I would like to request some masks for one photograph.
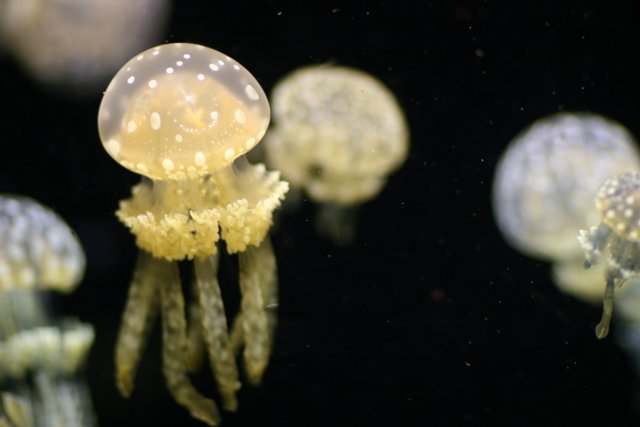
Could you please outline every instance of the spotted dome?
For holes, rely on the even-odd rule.
[[[610,227],[613,231],[627,240],[640,241],[640,173],[636,172],[620,174],[606,180],[599,189],[596,199],[596,207],[602,218],[602,221]]]
[[[231,163],[234,159],[250,150],[260,141],[269,124],[270,110],[266,96],[256,79],[243,67],[231,58],[215,50],[194,44],[177,43],[159,46],[141,53],[124,65],[113,79],[105,92],[98,115],[98,127],[103,144],[108,153],[124,167],[153,179],[183,179],[207,174]]]

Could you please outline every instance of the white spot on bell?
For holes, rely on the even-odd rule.
[[[127,123],[127,131],[130,133],[134,132],[137,128],[137,127],[136,123],[132,120]]]
[[[178,134],[176,134],[175,139],[175,140],[177,143],[181,143],[183,142],[183,138],[182,135]]]
[[[238,109],[235,110],[234,115],[235,120],[240,124],[245,124],[247,119],[246,114],[243,110],[238,108]]]
[[[149,88],[153,88],[152,89],[157,87],[157,81],[154,79],[153,79],[148,82],[148,84]]]
[[[203,81],[205,77],[204,75],[200,73],[200,74],[197,75],[197,79],[200,81]]]
[[[216,64],[212,63],[210,63],[209,66],[210,69],[214,71],[218,71],[219,69],[219,68]]]
[[[166,69],[166,73],[168,74],[172,74],[174,71],[175,70],[171,67],[169,67]]]
[[[172,171],[174,168],[174,164],[170,159],[166,158],[162,161],[162,166],[165,170],[170,171]]]
[[[112,156],[117,157],[121,149],[120,143],[116,140],[114,139],[110,139],[106,144],[106,148],[107,150]]]
[[[150,116],[150,125],[153,130],[158,130],[161,126],[161,119],[160,115],[156,112],[152,112]]]
[[[133,84],[135,82],[135,78],[134,76],[130,76],[127,80],[128,85],[129,84]]]
[[[235,153],[235,150],[230,148],[231,149],[227,149],[224,153],[224,157],[226,161],[230,160],[234,157]]]
[[[254,101],[259,99],[259,96],[257,92],[253,86],[249,84],[248,83],[245,87],[245,93],[249,99],[254,100]]]
[[[198,166],[202,166],[205,165],[206,161],[205,155],[201,152],[197,152],[194,157],[195,164]]]
[[[248,150],[252,149],[256,144],[256,139],[254,138],[249,138],[245,143],[245,148]]]
[[[210,117],[213,121],[217,122],[218,120],[218,112],[216,111],[214,111],[210,113]]]

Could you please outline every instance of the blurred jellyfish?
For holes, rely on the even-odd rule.
[[[79,283],[84,272],[85,256],[74,233],[55,213],[32,200],[24,197],[0,195],[0,389],[2,393],[0,408],[0,425],[15,426],[90,426],[95,424],[89,393],[84,383],[77,374],[84,364],[94,338],[93,327],[72,319],[54,320],[49,311],[46,290],[69,292]]]
[[[273,337],[277,291],[275,258],[267,235],[272,221],[272,213],[280,204],[289,186],[279,179],[279,173],[266,171],[263,165],[252,166],[244,159],[233,161],[253,148],[263,137],[270,119],[270,108],[264,92],[253,76],[237,62],[220,52],[198,45],[177,43],[160,46],[141,53],[122,67],[106,90],[98,115],[99,132],[105,149],[122,166],[144,176],[142,183],[134,187],[132,197],[121,202],[117,216],[135,235],[140,254],[129,292],[115,353],[117,386],[125,397],[133,391],[133,378],[151,326],[159,309],[162,315],[163,371],[169,391],[195,417],[211,425],[219,424],[220,418],[215,403],[195,390],[187,375],[194,354],[204,341],[225,409],[233,411],[237,408],[236,393],[240,386],[234,353],[242,347],[245,370],[251,383],[259,382],[268,363]],[[219,240],[224,240],[228,254],[239,253],[241,310],[229,335],[217,275]],[[189,311],[193,314],[187,334],[184,299],[181,288],[177,262],[185,259],[194,261],[196,296]]]
[[[636,170],[640,165],[640,159],[634,138],[621,125],[597,115],[581,113],[559,113],[537,121],[514,138],[498,162],[493,185],[493,207],[498,227],[507,241],[521,252],[532,257],[552,261],[580,258],[582,252],[576,240],[577,230],[598,222],[599,216],[593,202],[596,192],[604,180],[617,173]]]
[[[135,53],[155,44],[162,35],[170,11],[170,0],[0,0],[0,41],[35,79],[49,85],[71,90],[78,93],[96,93],[116,70]]]
[[[389,174],[401,166],[408,155],[409,133],[404,115],[394,96],[380,81],[361,71],[345,67],[324,65],[301,68],[282,79],[273,90],[272,97],[274,124],[266,136],[264,146],[268,163],[295,187],[304,189],[311,199],[322,204],[316,223],[319,232],[330,237],[337,243],[348,243],[354,235],[354,207],[373,198],[381,191]]]
[[[515,248],[526,255],[554,263],[553,268],[554,280],[561,290],[590,303],[600,300],[603,294],[602,278],[605,271],[600,267],[585,271],[582,250],[576,238],[577,231],[599,221],[600,216],[593,201],[600,185],[609,177],[618,173],[640,169],[640,159],[634,138],[620,124],[596,115],[584,113],[559,113],[539,120],[514,138],[498,163],[493,184],[493,207],[498,227],[507,241]]]

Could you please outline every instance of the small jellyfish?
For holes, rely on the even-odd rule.
[[[95,424],[87,387],[77,373],[83,367],[94,338],[93,328],[74,319],[56,320],[50,313],[45,292],[50,290],[69,292],[81,281],[85,265],[85,257],[79,242],[72,230],[53,212],[29,198],[18,196],[0,195],[0,382],[3,392],[0,408],[0,425],[4,425],[73,426],[90,426]]]
[[[133,378],[151,326],[159,310],[161,315],[163,350],[163,371],[169,391],[195,417],[211,425],[219,424],[220,418],[215,403],[195,390],[187,375],[197,359],[198,348],[204,343],[225,409],[233,411],[237,408],[236,393],[240,386],[234,354],[242,349],[245,370],[250,382],[258,383],[268,363],[273,337],[277,291],[275,258],[267,235],[272,222],[272,216],[288,189],[288,184],[280,180],[278,172],[268,172],[263,165],[251,165],[241,156],[253,148],[263,137],[270,120],[270,107],[264,92],[254,77],[236,61],[218,51],[194,44],[178,43],[152,48],[131,59],[115,76],[105,92],[98,115],[99,133],[105,149],[119,164],[145,177],[132,191],[132,197],[121,202],[117,215],[135,236],[140,252],[130,289],[115,350],[116,382],[121,393],[126,397],[133,391]],[[227,253],[239,255],[241,308],[229,332],[217,276],[219,240],[225,241]],[[189,309],[190,319],[188,330],[178,268],[179,260],[192,260],[195,274],[195,297]]]
[[[35,80],[78,93],[95,93],[108,79],[131,55],[156,43],[160,38],[170,10],[170,0],[72,0],[2,0],[0,4],[0,42],[23,66]]]
[[[601,183],[607,178],[618,173],[632,171],[640,168],[640,159],[634,138],[620,124],[594,114],[580,113],[560,113],[538,120],[514,138],[499,160],[494,177],[493,188],[493,209],[497,225],[508,243],[521,252],[535,258],[551,261],[575,260],[582,257],[582,252],[575,239],[576,231],[598,221],[598,213],[593,205],[593,197]]]
[[[264,146],[268,163],[276,169],[295,187],[304,189],[311,199],[323,204],[318,219],[319,231],[332,237],[337,243],[350,241],[353,231],[353,207],[373,198],[381,191],[389,174],[401,166],[407,157],[409,141],[408,127],[402,110],[392,93],[379,81],[364,72],[347,67],[322,65],[302,68],[291,73],[278,83],[272,93],[274,125],[265,138]]]
[[[601,321],[596,327],[596,336],[601,339],[607,336],[613,309],[614,292],[616,287],[620,287],[630,279],[640,274],[640,172],[621,173],[606,180],[598,190],[595,204],[600,217],[600,225],[580,230],[578,238],[585,255],[585,269],[597,263],[606,250],[605,282],[606,282],[603,300],[603,313]]]

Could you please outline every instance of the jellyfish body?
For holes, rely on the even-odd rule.
[[[154,44],[160,36],[170,9],[170,0],[140,0],[133,2],[126,0],[2,0],[0,4],[0,44],[5,46],[34,78],[47,84],[73,89],[77,92],[93,92],[133,54]]]
[[[607,286],[603,293],[602,278],[605,274],[611,283],[620,281],[626,270],[616,268],[611,262],[617,262],[615,257],[588,270],[584,270],[584,252],[592,239],[599,244],[605,244],[611,240],[604,227],[600,231],[581,234],[580,243],[576,238],[576,232],[600,221],[603,209],[592,202],[602,182],[611,176],[640,169],[640,159],[634,138],[619,124],[594,114],[578,113],[561,113],[538,120],[514,139],[498,163],[493,186],[493,207],[498,227],[507,241],[514,247],[526,255],[553,263],[553,280],[561,290],[593,305],[605,298],[605,315],[597,330],[598,337],[606,336],[613,299],[613,286]],[[589,264],[594,264],[602,248],[597,245],[587,251]],[[611,244],[612,251],[617,253],[619,244]],[[618,295],[620,301],[626,295]]]
[[[0,425],[79,426],[90,426],[95,424],[89,393],[78,372],[84,365],[94,337],[93,327],[73,319],[57,320],[49,313],[45,291],[69,292],[79,283],[84,272],[85,257],[77,237],[58,215],[49,209],[26,197],[0,194],[0,382],[3,393],[0,408]]]
[[[237,62],[220,52],[198,45],[177,43],[160,46],[141,53],[122,67],[106,90],[98,116],[99,131],[105,150],[121,165],[146,177],[134,188],[132,197],[121,202],[117,216],[133,233],[141,250],[129,293],[116,348],[116,382],[123,395],[128,396],[133,388],[133,378],[151,325],[159,309],[162,318],[163,370],[168,388],[178,402],[190,410],[193,416],[213,425],[220,421],[215,403],[199,394],[188,381],[187,373],[200,343],[204,341],[225,409],[236,410],[236,392],[240,386],[234,353],[242,348],[246,373],[251,383],[259,381],[267,365],[272,342],[277,291],[275,260],[267,237],[274,209],[278,207],[289,187],[276,172],[268,172],[263,165],[251,165],[243,159],[236,159],[253,148],[265,134],[270,118],[270,108],[265,95],[255,78]],[[228,253],[239,254],[241,296],[241,310],[229,334],[217,277],[218,240],[224,240]],[[187,327],[177,261],[193,259],[196,298],[189,310],[193,321]]]
[[[281,171],[284,177],[294,186],[304,189],[311,199],[328,207],[319,216],[323,225],[331,227],[332,221],[339,231],[341,219],[345,222],[352,216],[348,209],[373,198],[381,191],[389,174],[401,166],[407,156],[409,140],[409,132],[403,112],[392,93],[379,81],[364,72],[347,67],[322,65],[306,67],[295,71],[281,80],[273,90],[272,99],[274,114],[274,125],[267,135],[264,146],[269,164]],[[347,228],[342,227],[342,232],[350,232]]]
[[[609,177],[618,173],[636,170],[640,165],[640,158],[634,139],[621,125],[597,115],[582,113],[559,113],[537,121],[514,138],[498,163],[493,182],[493,209],[498,227],[507,241],[519,251],[534,258],[555,261],[581,257],[582,253],[575,239],[576,231],[598,221],[598,213],[593,205],[593,198],[602,182]]]
[[[598,338],[604,338],[608,335],[610,321],[613,311],[614,292],[616,287],[620,287],[627,281],[640,273],[640,172],[630,172],[617,175],[605,181],[598,191],[596,198],[596,206],[601,218],[600,224],[587,229],[580,230],[578,239],[584,252],[586,268],[598,263],[604,252],[606,256],[605,279],[606,284],[603,300],[603,314],[601,322],[596,326],[596,334]]]

